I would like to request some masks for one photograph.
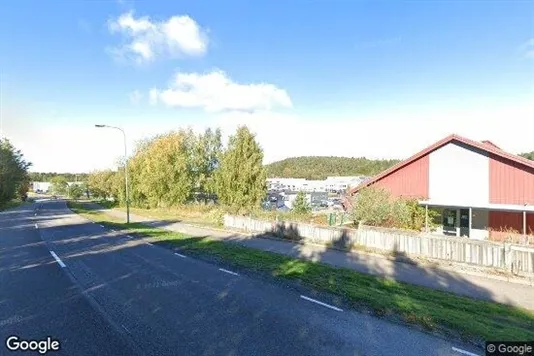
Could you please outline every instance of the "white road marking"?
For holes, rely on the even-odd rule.
[[[299,297],[308,301],[313,302],[315,303],[331,309],[342,312],[343,310],[339,308],[317,300],[307,297],[303,295],[302,295]]]
[[[58,264],[63,268],[67,267],[66,266],[56,254],[54,251],[50,251],[51,254]]]
[[[232,275],[239,276],[239,274],[222,268],[219,268],[220,271],[227,273]]]
[[[454,347],[452,347],[452,350],[459,353],[469,356],[480,356],[477,354],[473,353]]]
[[[180,257],[185,258],[186,256],[179,253],[177,253],[175,252],[174,254]]]

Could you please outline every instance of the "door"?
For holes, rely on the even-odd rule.
[[[443,234],[449,236],[457,236],[457,209],[444,209],[443,212]]]
[[[460,220],[459,224],[460,230],[460,236],[464,236],[469,237],[470,233],[470,222],[469,209],[460,209]]]

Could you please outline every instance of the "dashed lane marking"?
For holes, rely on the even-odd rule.
[[[56,254],[54,251],[50,251],[51,254],[58,264],[63,268],[67,267],[66,266],[63,262]]]
[[[343,311],[343,310],[339,308],[323,302],[316,300],[312,298],[307,297],[303,295],[300,295],[301,298],[306,300],[323,306],[337,311]]]

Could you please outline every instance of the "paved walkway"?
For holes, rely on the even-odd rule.
[[[158,220],[130,214],[131,222],[142,222],[148,225],[199,237],[206,237],[230,242],[257,249],[274,252],[294,257],[303,258],[353,270],[372,275],[391,278],[398,281],[445,291],[478,299],[487,300],[518,306],[534,310],[534,286],[514,283],[478,276],[469,275],[424,265],[398,262],[389,258],[360,252],[348,252],[329,249],[323,246],[293,243],[294,242],[266,238],[226,231],[199,227],[177,222]],[[119,210],[99,209],[108,214],[118,218],[125,218],[125,213]]]

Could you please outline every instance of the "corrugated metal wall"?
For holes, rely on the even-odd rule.
[[[406,166],[383,178],[374,184],[389,191],[392,195],[397,196],[420,198],[428,199],[429,175],[429,156],[426,155]]]
[[[527,167],[515,162],[494,155],[490,155],[490,203],[501,204],[525,204],[534,205],[534,169]]]
[[[489,211],[489,228],[491,229],[490,236],[496,238],[503,238],[509,235],[512,229],[521,234],[523,233],[523,214],[520,212],[511,212],[493,211]],[[527,234],[534,233],[534,214],[530,212],[527,216]],[[505,231],[509,229],[509,232]]]

